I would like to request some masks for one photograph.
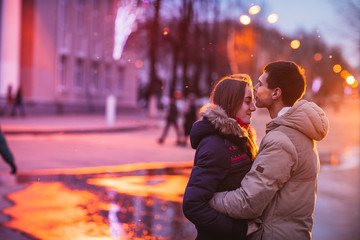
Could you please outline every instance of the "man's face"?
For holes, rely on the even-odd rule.
[[[273,91],[273,90],[268,88],[268,85],[267,80],[268,74],[269,73],[265,72],[259,77],[258,82],[254,87],[255,97],[255,103],[256,107],[261,108],[266,108],[272,105],[273,101],[272,97]]]

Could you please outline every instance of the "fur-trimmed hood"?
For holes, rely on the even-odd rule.
[[[325,138],[328,132],[329,128],[329,121],[325,114],[323,110],[314,103],[304,100],[300,100],[284,114],[274,119],[267,124],[266,133],[282,125],[292,128],[296,129],[312,139],[319,141]]]
[[[251,126],[248,131],[240,126],[236,119],[229,117],[226,113],[224,109],[217,105],[210,103],[206,103],[200,110],[200,115],[204,118],[196,122],[193,126],[191,132],[191,144],[193,148],[196,148],[202,139],[207,136],[213,134],[219,133],[224,136],[233,140],[239,139],[243,137],[251,137],[255,142],[255,131]]]

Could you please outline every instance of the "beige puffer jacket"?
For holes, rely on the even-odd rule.
[[[315,142],[324,139],[328,132],[329,122],[323,111],[315,104],[302,99],[284,114],[274,119],[267,124],[266,135],[262,140],[258,154],[250,171],[242,181],[242,186],[234,191],[217,193],[210,202],[210,205],[220,212],[224,213],[234,218],[255,219],[261,223],[260,229],[249,237],[249,239],[280,240],[296,240],[311,239],[311,232],[313,224],[313,214],[315,207],[317,184],[317,178],[320,166]]]

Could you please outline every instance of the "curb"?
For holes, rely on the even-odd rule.
[[[62,134],[82,134],[105,133],[126,132],[128,132],[140,130],[145,130],[151,127],[147,125],[138,125],[140,126],[129,127],[107,128],[82,129],[73,129],[45,130],[14,130],[4,130],[3,133],[7,135],[43,135]]]

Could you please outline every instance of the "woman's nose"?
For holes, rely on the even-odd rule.
[[[250,107],[250,111],[256,111],[256,108],[254,102],[251,102]]]

